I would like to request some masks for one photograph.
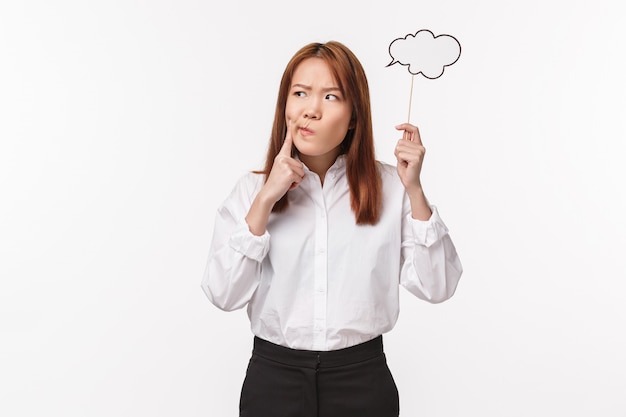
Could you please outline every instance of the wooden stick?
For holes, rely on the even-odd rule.
[[[413,90],[413,86],[415,74],[412,74],[411,83],[410,96],[408,114],[407,123],[410,123],[411,111],[412,98]]]

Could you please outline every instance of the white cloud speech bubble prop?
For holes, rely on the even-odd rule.
[[[412,97],[414,76],[420,74],[428,79],[436,79],[442,76],[446,67],[450,66],[457,62],[460,57],[461,51],[461,46],[457,39],[453,36],[444,34],[436,36],[429,30],[423,29],[413,34],[409,34],[402,38],[398,38],[391,42],[389,46],[389,52],[393,61],[386,66],[388,67],[397,63],[406,67],[412,76],[411,83],[411,90],[409,102],[408,121],[410,123]]]
[[[392,57],[392,61],[388,66],[398,63],[404,66],[408,66],[408,71],[413,75],[421,74],[428,79],[435,79],[442,76],[446,67],[452,65],[458,61],[461,53],[461,45],[455,37],[443,34],[436,36],[429,30],[421,30],[414,34],[409,34],[402,38],[398,38],[391,42],[389,49],[389,53]]]

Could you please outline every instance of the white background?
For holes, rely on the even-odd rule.
[[[388,43],[422,28],[455,36],[463,47],[460,60],[436,80],[415,77],[411,121],[419,125],[428,151],[423,176],[426,192],[450,228],[466,272],[455,296],[441,305],[429,305],[402,291],[401,317],[385,340],[389,363],[400,390],[402,416],[626,416],[626,305],[624,153],[626,136],[625,27],[618,0],[436,1],[191,1],[11,1],[0,4],[0,416],[235,416],[252,340],[245,311],[225,313],[212,306],[199,288],[217,207],[243,172],[261,167],[271,126],[279,78],[290,56],[306,42],[340,40],[361,59],[370,80],[378,159],[394,163],[395,124],[406,121],[411,77],[404,66],[389,66]]]

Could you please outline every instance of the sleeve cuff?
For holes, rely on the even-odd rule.
[[[264,234],[260,236],[256,236],[250,232],[248,225],[244,221],[244,224],[238,226],[231,236],[229,242],[230,247],[247,257],[260,262],[265,258],[269,250],[270,236],[266,229]]]
[[[411,222],[414,236],[416,243],[428,247],[432,245],[448,234],[448,229],[440,217],[437,208],[431,205],[432,216],[429,219],[424,221],[412,218],[409,213],[409,221]]]

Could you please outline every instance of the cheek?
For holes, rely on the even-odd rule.
[[[350,115],[342,114],[341,114],[337,116],[333,122],[334,126],[338,129],[347,131],[349,129],[351,122]]]
[[[297,106],[293,105],[295,104],[289,100],[288,100],[285,107],[285,115],[287,119],[294,118],[298,115],[298,111]]]

